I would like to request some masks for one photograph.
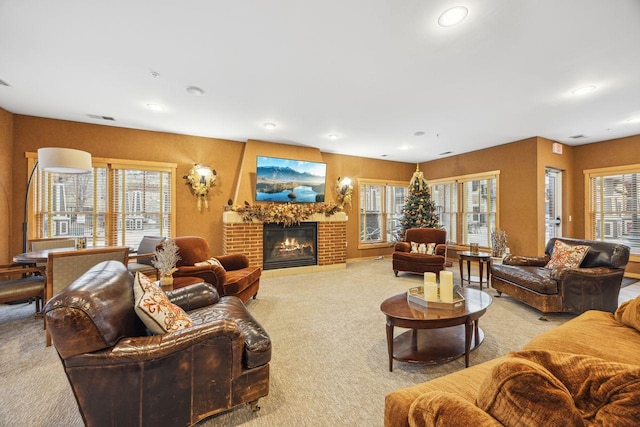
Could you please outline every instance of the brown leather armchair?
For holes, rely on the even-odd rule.
[[[618,298],[624,271],[629,259],[630,249],[624,245],[606,242],[564,238],[552,238],[547,243],[544,256],[533,257],[510,255],[505,258],[502,264],[491,264],[491,283],[500,296],[503,292],[543,312],[542,320],[546,320],[546,313],[559,312],[572,312],[579,313],[589,310],[599,310],[614,313],[618,305]],[[544,268],[551,258],[557,240],[571,246],[586,245],[589,249],[578,268],[561,267],[553,269]]]
[[[399,271],[406,271],[421,274],[427,272],[433,272],[438,275],[445,267],[447,253],[446,234],[445,230],[429,228],[415,228],[406,230],[405,242],[397,242],[395,246],[395,251],[392,256],[393,271],[397,277]],[[434,253],[432,255],[416,253],[411,253],[411,242],[428,244],[435,243]]]
[[[174,281],[174,289],[193,283],[191,278],[197,277],[214,286],[221,296],[237,296],[244,302],[256,297],[258,292],[262,268],[250,266],[248,257],[243,254],[232,254],[215,256],[222,266],[208,264],[204,265],[194,265],[198,263],[202,263],[212,258],[208,243],[204,238],[197,236],[181,236],[174,239],[179,249],[180,259],[176,266],[178,270],[173,273]]]
[[[258,399],[269,394],[269,363],[271,355],[271,342],[269,336],[250,314],[238,298],[224,297],[220,299],[212,286],[202,283],[167,292],[170,300],[184,309],[193,321],[194,326],[160,335],[151,335],[136,314],[134,307],[133,277],[121,262],[107,261],[95,266],[52,298],[44,308],[47,325],[86,426],[143,426],[153,425],[190,426],[205,418],[244,403],[250,403],[255,410]]]

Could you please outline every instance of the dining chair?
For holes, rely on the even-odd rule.
[[[161,243],[165,240],[165,237],[157,236],[144,236],[141,240],[137,249],[135,252],[129,254],[128,260],[129,260],[127,267],[129,271],[133,274],[140,272],[156,280],[158,279],[158,270],[152,265],[152,261],[154,258],[157,245]]]
[[[128,262],[129,247],[124,246],[113,246],[109,247],[105,247],[55,252],[49,253],[46,270],[46,279],[45,302],[69,285],[94,266],[104,261],[114,260],[122,263],[126,266]],[[51,345],[51,338],[47,332],[46,343],[47,347]]]
[[[75,238],[65,237],[58,237],[56,238],[51,238],[29,239],[27,248],[28,246],[29,251],[33,252],[50,249],[61,248],[75,248],[76,243]],[[46,263],[37,263],[36,266],[41,267],[46,267]]]
[[[0,265],[0,275],[3,279],[0,283],[0,303],[12,302],[27,299],[31,303],[32,299],[35,299],[36,314],[40,313],[40,302],[44,299],[45,291],[44,267],[26,267],[20,264],[13,263],[11,264]]]

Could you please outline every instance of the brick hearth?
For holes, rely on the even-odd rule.
[[[241,217],[235,212],[223,212],[223,250],[225,254],[236,253],[244,253],[249,259],[251,265],[263,267],[263,223],[256,221],[249,223],[242,221]],[[329,217],[322,214],[316,214],[305,222],[318,222],[318,266],[331,266],[346,265],[346,213],[339,213]]]

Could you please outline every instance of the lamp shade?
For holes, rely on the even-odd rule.
[[[86,173],[92,171],[92,165],[91,154],[84,151],[74,149],[53,147],[51,148],[42,148],[38,149],[38,166],[45,171],[50,172],[74,174]]]

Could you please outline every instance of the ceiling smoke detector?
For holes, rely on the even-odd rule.
[[[569,138],[574,139],[581,139],[586,138],[586,136],[582,134],[578,134],[580,135],[574,135],[569,137]]]

